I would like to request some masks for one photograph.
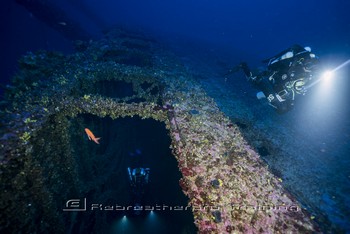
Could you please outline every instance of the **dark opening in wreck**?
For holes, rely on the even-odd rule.
[[[124,98],[130,96],[135,95],[135,93],[133,89],[132,82],[128,83],[124,81],[118,80],[101,80],[95,83],[94,86],[96,90],[94,93],[102,95],[107,97],[114,98]]]
[[[121,101],[127,103],[136,103],[145,102],[146,100],[145,96],[148,97],[156,97],[160,95],[161,88],[157,84],[145,81],[134,82],[114,79],[108,80],[104,80],[102,79],[90,85],[89,89],[87,91],[92,94],[97,95],[102,95],[100,96],[111,98],[116,101]],[[158,103],[162,103],[158,100],[157,101]]]
[[[126,230],[130,233],[169,233],[169,229],[176,233],[180,233],[185,230],[193,232],[196,230],[191,210],[177,211],[170,211],[170,207],[180,206],[187,207],[188,199],[182,192],[178,182],[181,177],[176,161],[169,148],[170,142],[164,123],[149,119],[142,120],[140,117],[112,119],[107,117],[103,118],[85,114],[71,120],[69,126],[70,143],[77,171],[78,185],[80,189],[79,198],[87,198],[87,212],[64,212],[66,233],[85,233],[93,230],[105,233],[112,231]],[[127,168],[150,168],[149,182],[145,188],[141,204],[143,211],[136,215],[133,209],[135,209]],[[100,145],[88,140],[84,132],[85,127],[89,128],[95,133],[96,137],[101,137]],[[145,210],[146,206],[155,208],[152,222],[146,217],[151,215],[149,208]],[[129,223],[117,223],[122,220],[125,214]],[[129,211],[121,211],[121,207],[125,208],[132,205]],[[78,197],[66,197],[66,200],[73,199]],[[156,220],[155,215],[159,216]]]

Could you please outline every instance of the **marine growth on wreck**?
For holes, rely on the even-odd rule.
[[[76,54],[66,55],[54,52],[40,51],[28,53],[19,60],[20,69],[13,79],[12,85],[7,87],[6,99],[1,108],[1,128],[0,177],[1,193],[0,203],[1,215],[0,220],[1,232],[19,233],[23,232],[36,233],[47,232],[64,233],[77,231],[71,227],[78,222],[73,213],[69,215],[63,215],[64,205],[68,198],[78,198],[85,197],[99,184],[103,183],[98,176],[94,177],[94,170],[101,169],[111,156],[105,155],[98,159],[84,154],[88,151],[84,127],[87,122],[93,124],[93,119],[106,119],[115,120],[123,118],[131,118],[152,119],[163,123],[171,140],[170,148],[178,164],[178,168],[182,175],[179,185],[189,200],[188,205],[199,233],[316,233],[318,229],[312,218],[290,194],[281,186],[281,180],[272,174],[267,166],[245,140],[238,126],[222,113],[212,98],[211,99],[182,64],[169,52],[152,39],[143,36],[115,30],[107,34],[105,39],[99,41],[75,42]],[[107,140],[103,135],[101,140]],[[97,150],[91,153],[98,154]]]

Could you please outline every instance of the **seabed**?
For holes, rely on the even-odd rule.
[[[33,233],[46,232],[65,233],[64,223],[75,222],[64,220],[60,214],[67,197],[81,197],[88,185],[79,180],[79,174],[83,166],[75,155],[72,138],[84,137],[77,125],[72,126],[72,120],[78,122],[83,116],[90,115],[95,117],[116,119],[137,116],[143,119],[152,119],[164,123],[170,137],[172,153],[177,160],[182,177],[179,183],[189,202],[199,233],[318,233],[319,229],[309,213],[282,187],[281,180],[270,172],[268,166],[245,140],[237,124],[232,122],[218,107],[214,101],[175,56],[151,39],[143,35],[116,30],[107,34],[105,39],[98,41],[76,42],[77,52],[67,56],[53,52],[40,51],[23,56],[19,62],[20,70],[13,79],[13,84],[7,88],[6,97],[2,113],[0,182],[2,191],[0,196],[0,230],[16,233],[27,231]],[[82,163],[87,166],[95,161],[92,157]]]

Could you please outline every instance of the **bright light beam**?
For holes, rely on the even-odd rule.
[[[304,88],[307,89],[308,89],[312,87],[318,83],[323,80],[330,80],[333,76],[334,78],[334,73],[338,70],[342,68],[350,63],[350,59],[346,61],[335,68],[331,70],[326,71],[322,76],[321,78],[316,80]]]
[[[344,67],[345,66],[350,63],[350,59],[340,65],[331,71],[334,72]]]
[[[127,222],[127,218],[125,214],[122,219],[122,223],[126,223]]]

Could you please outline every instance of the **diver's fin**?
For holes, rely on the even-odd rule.
[[[256,98],[260,100],[261,99],[266,98],[266,97],[263,92],[259,92],[255,95],[258,97]]]

